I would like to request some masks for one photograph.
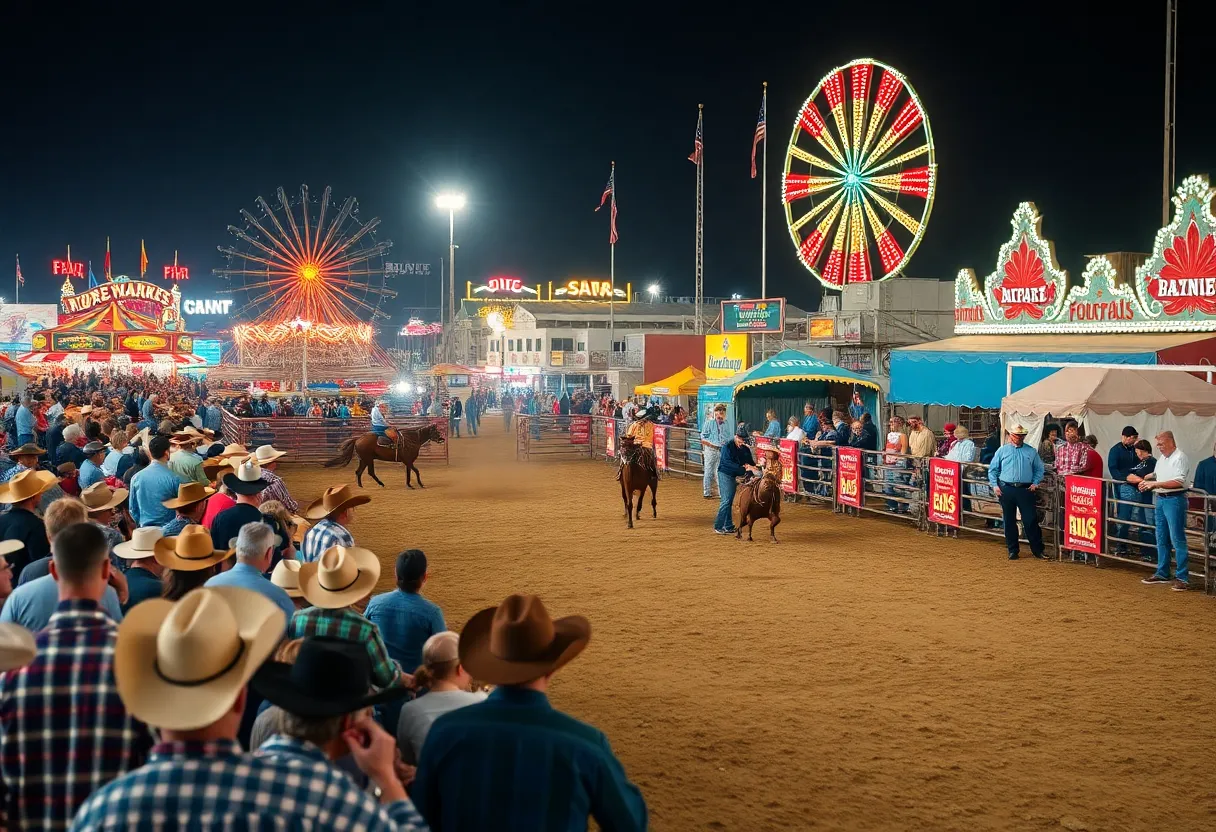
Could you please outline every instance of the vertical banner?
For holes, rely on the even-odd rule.
[[[573,416],[570,422],[570,432],[571,444],[578,445],[587,445],[590,441],[590,416]]]
[[[762,436],[756,436],[754,445],[756,453],[755,453],[757,464],[763,459],[765,453],[770,450],[777,450],[777,446],[774,440],[770,438]]]
[[[668,434],[666,425],[657,425],[654,427],[653,440],[653,448],[656,459],[656,463],[657,467],[660,471],[667,470],[668,457],[667,442]]]
[[[1103,508],[1103,481],[1097,478],[1070,475],[1065,478],[1064,507],[1065,511],[1064,548],[1098,555],[1102,552]]]
[[[797,463],[798,441],[782,438],[779,442],[779,450],[782,469],[782,490],[787,493],[797,493]]]
[[[605,424],[606,446],[606,456],[610,459],[615,458],[617,454],[616,445],[616,421],[610,419]]]
[[[863,500],[863,456],[861,448],[837,447],[836,501],[840,504],[860,508]]]
[[[959,528],[961,521],[961,472],[959,463],[932,457],[929,461],[928,474],[929,479],[928,522]]]

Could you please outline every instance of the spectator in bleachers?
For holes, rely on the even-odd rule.
[[[444,631],[429,637],[422,649],[422,663],[414,670],[415,686],[428,690],[424,695],[402,705],[396,729],[399,750],[406,764],[416,765],[430,729],[436,719],[444,714],[465,706],[485,701],[487,693],[470,691],[472,679],[460,662],[458,649],[459,637],[456,632]]]
[[[301,514],[306,520],[315,524],[306,533],[301,546],[301,560],[305,562],[315,561],[326,551],[335,546],[354,546],[354,538],[346,527],[354,516],[354,511],[357,506],[370,502],[370,496],[357,492],[348,485],[327,488],[323,496],[305,508]]]

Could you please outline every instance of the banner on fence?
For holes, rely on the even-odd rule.
[[[1064,548],[1100,555],[1102,548],[1103,482],[1097,478],[1070,475],[1065,478],[1064,507],[1065,511]]]
[[[653,440],[653,448],[656,460],[657,468],[661,471],[667,469],[668,458],[667,447],[667,426],[663,425],[657,425],[654,427]]]
[[[571,444],[578,445],[587,445],[590,441],[590,432],[591,416],[575,416],[571,418],[570,427],[570,432]]]
[[[798,441],[788,439],[780,439],[779,444],[780,461],[782,466],[782,489],[787,493],[797,493],[797,461]]]
[[[605,424],[606,448],[606,456],[611,459],[616,457],[617,453],[616,448],[616,424],[615,420],[608,420]]]
[[[772,438],[761,436],[755,437],[755,457],[758,464],[763,458],[764,453],[770,450],[777,450],[777,446]]]
[[[929,499],[927,520],[932,523],[936,523],[954,527],[959,527],[961,516],[961,478],[960,465],[956,462],[932,457],[929,461]]]
[[[862,479],[863,475],[862,452],[860,448],[842,447],[837,447],[837,458],[836,497],[838,503],[859,508],[863,505],[863,487]]]

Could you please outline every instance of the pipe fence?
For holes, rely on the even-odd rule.
[[[346,419],[300,416],[240,418],[225,410],[223,414],[222,431],[224,442],[240,444],[252,450],[261,445],[273,445],[276,449],[288,452],[280,464],[305,463],[321,463],[333,457],[339,444],[346,439],[359,437],[371,431],[370,417],[353,417]],[[443,417],[396,417],[392,419],[394,427],[407,428],[436,424],[445,440],[444,444],[427,443],[420,449],[419,460],[448,462],[449,421]]]

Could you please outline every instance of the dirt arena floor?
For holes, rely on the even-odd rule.
[[[750,544],[710,533],[714,504],[702,499],[698,483],[671,477],[660,486],[658,521],[645,510],[636,530],[627,530],[613,472],[601,462],[515,462],[513,442],[491,416],[480,438],[454,440],[450,466],[422,463],[426,490],[406,491],[401,466],[380,465],[384,490],[365,478],[373,499],[352,524],[356,540],[383,555],[382,589],[391,588],[394,554],[406,547],[422,547],[431,561],[426,594],[441,605],[452,630],[512,592],[539,593],[554,616],[581,612],[593,623],[587,652],[556,676],[550,693],[556,706],[605,730],[632,780],[643,788],[655,830],[953,829],[1210,830],[1216,826],[1216,601],[1196,591],[1186,595],[1140,585],[1141,571],[1005,559],[1001,544],[984,540],[938,540],[884,519],[836,517],[825,509],[786,506],[777,546],[759,541],[768,524]],[[345,470],[282,468],[296,498],[315,498],[328,483],[354,482],[354,465]]]

